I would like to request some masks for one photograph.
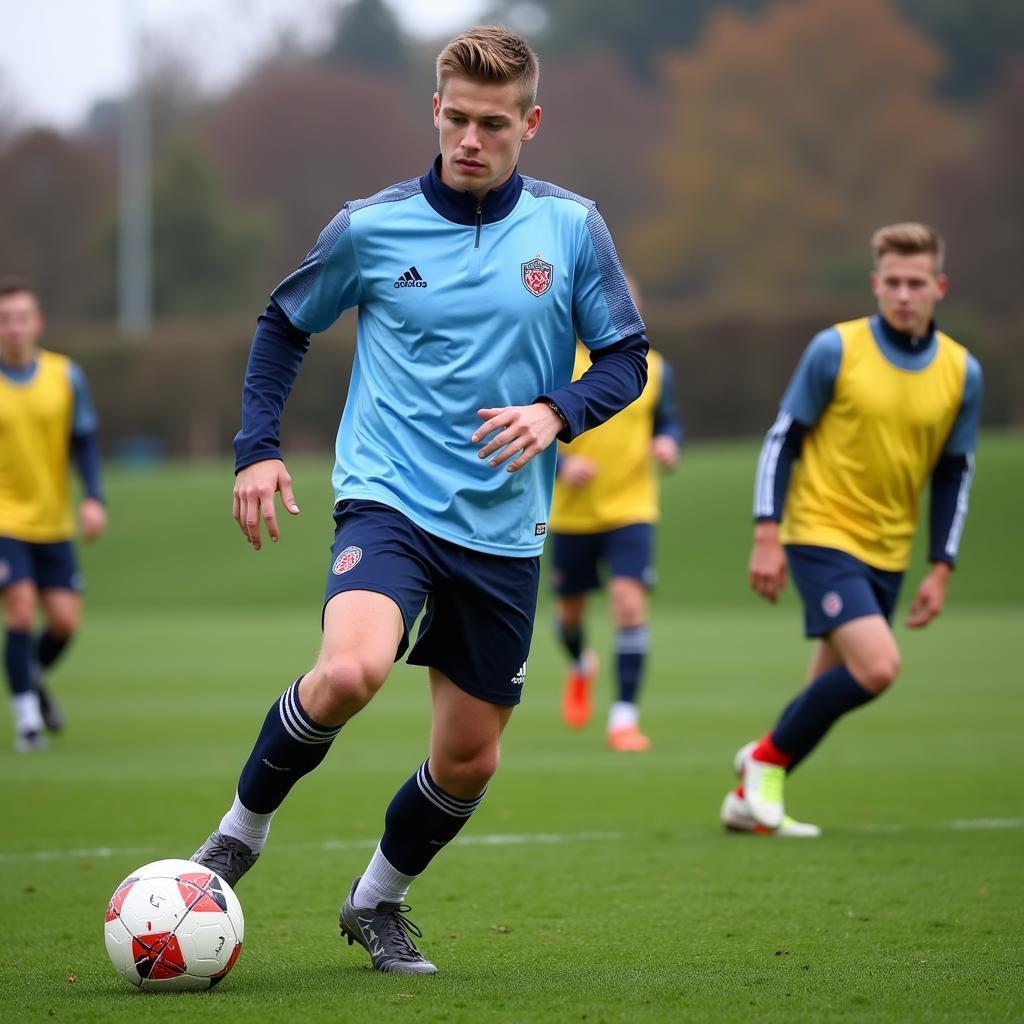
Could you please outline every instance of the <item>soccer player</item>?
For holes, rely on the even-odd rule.
[[[322,613],[323,641],[318,659],[272,705],[237,785],[236,800],[194,858],[235,884],[257,859],[274,815],[296,780],[318,766],[345,723],[372,699],[409,643],[409,632],[425,601],[426,613],[408,661],[427,667],[433,711],[428,756],[398,790],[386,811],[383,836],[365,871],[352,884],[339,916],[342,935],[368,949],[375,970],[432,974],[437,969],[416,949],[404,902],[411,883],[468,821],[498,765],[500,735],[523,691],[555,465],[555,442],[595,426],[638,397],[646,381],[646,337],[606,227],[593,202],[517,172],[520,149],[540,128],[537,59],[523,38],[507,29],[480,26],[455,38],[438,56],[433,112],[441,153],[424,174],[341,208],[300,267],[277,287],[258,324],[245,378],[233,515],[252,547],[261,548],[261,523],[277,542],[276,491],[291,515],[299,512],[278,443],[278,420],[312,333],[326,330],[347,307],[358,306],[357,351],[337,438],[335,536]],[[570,382],[577,336],[593,351],[594,366],[580,381]]]
[[[780,412],[763,445],[756,478],[754,543],[748,573],[753,590],[774,603],[787,582],[787,562],[804,606],[806,635],[816,639],[808,686],[785,708],[771,732],[740,749],[733,763],[742,784],[726,796],[720,817],[728,828],[797,836],[819,835],[819,828],[792,821],[785,813],[785,778],[820,742],[836,719],[882,694],[899,674],[900,653],[890,625],[916,529],[919,492],[930,477],[930,570],[917,589],[905,622],[909,628],[923,628],[942,611],[965,520],[981,409],[982,376],[979,364],[963,347],[935,327],[933,312],[947,289],[942,238],[926,224],[904,223],[880,228],[873,236],[874,267],[870,284],[879,304],[876,315],[836,325],[816,336],[806,350],[783,397]]]
[[[672,369],[660,354],[652,350],[648,354],[648,382],[640,398],[617,416],[560,448],[551,516],[551,562],[559,638],[571,661],[561,702],[563,718],[570,728],[583,728],[590,719],[593,707],[592,688],[599,662],[595,653],[584,648],[584,626],[587,592],[600,587],[599,566],[608,565],[611,613],[616,631],[616,697],[609,714],[606,737],[611,750],[637,753],[649,749],[650,739],[638,729],[638,697],[649,647],[647,596],[655,576],[653,557],[655,523],[659,517],[658,480],[651,459],[663,470],[672,470],[678,462],[683,433],[676,407]],[[586,347],[578,344],[573,377],[578,380],[592,363]],[[638,292],[633,281],[627,278],[635,303],[640,307]]]
[[[101,481],[98,420],[82,370],[66,357],[38,347],[44,324],[36,293],[26,280],[8,279],[0,282],[0,580],[5,622],[5,666],[15,730],[15,749],[24,753],[46,747],[45,730],[60,731],[64,716],[42,677],[64,651],[80,624],[82,583],[72,543],[74,527],[70,506],[70,462],[74,461],[85,491],[78,509],[79,531],[88,542],[99,537],[107,525]],[[38,637],[32,634],[40,607],[46,624]]]

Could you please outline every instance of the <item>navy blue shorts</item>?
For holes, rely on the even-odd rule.
[[[335,510],[336,531],[326,586],[324,605],[336,594],[354,589],[382,593],[396,602],[402,613],[405,629],[395,659],[399,660],[409,646],[409,632],[426,602],[426,611],[407,662],[436,668],[462,689],[480,699],[499,705],[517,705],[521,699],[535,616],[540,564],[539,556],[521,558],[490,555],[457,545],[427,533],[398,511],[377,502],[362,500],[340,501]]]
[[[805,611],[805,635],[809,637],[825,637],[840,625],[857,618],[881,613],[890,623],[896,607],[904,573],[879,570],[840,550],[812,545],[787,545],[785,549],[791,575],[803,602]]]
[[[577,595],[601,587],[600,569],[605,562],[612,577],[624,577],[638,580],[648,587],[653,587],[655,580],[655,568],[653,564],[654,528],[651,523],[637,523],[602,532],[576,534],[553,532],[550,537],[552,589],[559,596]]]
[[[78,568],[72,542],[36,543],[23,541],[8,537],[0,537],[0,591],[10,584],[28,579],[34,581],[39,590],[66,589],[81,592],[84,588],[84,582]]]

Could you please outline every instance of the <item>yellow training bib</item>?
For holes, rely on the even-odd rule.
[[[833,395],[820,420],[807,434],[791,480],[780,531],[782,542],[838,548],[879,569],[899,572],[907,567],[918,515],[918,495],[943,449],[962,402],[967,366],[967,350],[942,332],[936,332],[937,352],[928,367],[908,371],[892,364],[883,354],[871,330],[870,317],[835,325],[842,341],[842,355]]]
[[[0,373],[0,535],[34,543],[50,543],[69,539],[74,531],[69,502],[69,448],[74,399],[69,359],[42,349],[38,355],[36,371],[29,381],[20,384]]]
[[[661,393],[663,362],[659,353],[650,350],[647,357],[648,377],[645,388],[638,399],[603,423],[561,447],[561,456],[578,455],[593,460],[598,466],[596,477],[581,487],[570,487],[559,477],[555,483],[550,521],[553,532],[588,533],[604,531],[635,523],[657,522],[659,483],[650,455],[654,416]],[[578,379],[591,365],[590,354],[584,345],[577,343],[573,380]]]

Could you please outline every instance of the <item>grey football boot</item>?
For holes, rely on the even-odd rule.
[[[341,937],[347,937],[349,945],[356,941],[369,952],[375,971],[403,974],[432,974],[437,972],[436,966],[424,958],[409,936],[423,937],[420,929],[405,916],[410,907],[394,903],[381,902],[374,908],[355,908],[352,902],[360,877],[356,877],[340,912],[339,922]]]
[[[62,709],[46,685],[40,674],[37,679],[36,686],[42,718],[46,729],[50,732],[57,733],[63,731],[65,720]]]
[[[259,856],[259,852],[254,852],[245,844],[236,838],[214,831],[206,841],[189,859],[213,871],[233,888],[241,877],[253,866]]]

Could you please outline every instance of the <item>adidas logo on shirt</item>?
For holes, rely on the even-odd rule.
[[[419,288],[424,288],[428,287],[428,283],[423,279],[415,266],[413,266],[393,282],[395,289],[412,287]]]

